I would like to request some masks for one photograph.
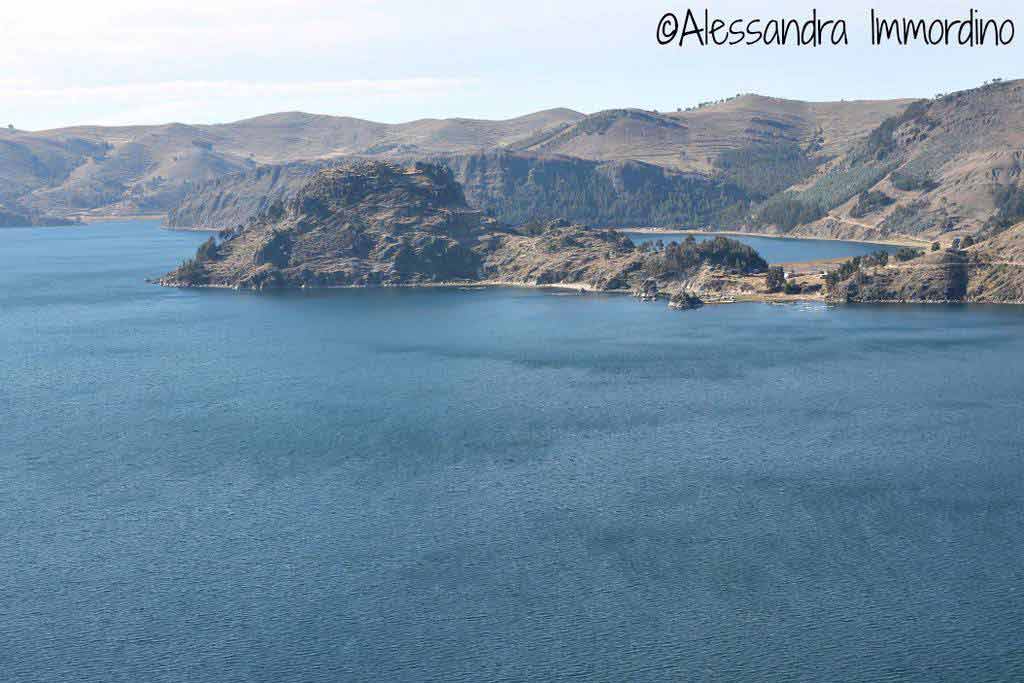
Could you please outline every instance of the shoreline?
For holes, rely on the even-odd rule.
[[[754,232],[747,232],[736,230],[718,230],[710,231],[690,229],[676,229],[653,227],[643,227],[641,228],[610,228],[615,231],[623,233],[660,234],[681,234],[761,237],[771,239],[782,239],[847,242],[885,246],[902,246],[916,248],[929,247],[931,242],[907,237],[889,240],[868,240],[846,239],[800,235],[777,234]]]
[[[164,220],[165,214],[160,213],[156,214],[106,214],[102,215],[94,214],[78,214],[72,215],[82,224],[88,224],[104,222],[137,221]]]
[[[633,296],[632,291],[627,289],[598,289],[585,283],[554,283],[536,284],[494,280],[388,284],[382,285],[342,285],[287,287],[271,287],[264,289],[242,288],[220,284],[186,285],[166,283],[158,279],[146,279],[146,283],[174,289],[199,289],[232,290],[256,293],[273,292],[291,292],[325,290],[401,289],[468,289],[511,288],[539,290],[555,290],[574,291],[579,293]],[[1024,306],[1024,300],[1004,301],[987,301],[974,299],[946,300],[909,299],[905,300],[837,301],[820,294],[786,294],[766,293],[739,293],[728,295],[731,300],[710,298],[702,300],[704,306],[712,306],[749,303],[780,305],[814,302],[830,305],[943,305],[964,304],[994,306]],[[659,296],[657,301],[668,301],[668,296]]]
[[[476,289],[505,288],[539,290],[559,290],[581,294],[598,294],[622,296],[634,296],[633,291],[628,289],[600,289],[585,283],[548,283],[538,284],[523,282],[497,280],[451,281],[364,285],[333,285],[292,287],[244,288],[221,284],[186,285],[169,283],[156,279],[146,279],[147,283],[175,289],[211,289],[258,293],[273,292],[289,292],[329,290],[402,289]],[[740,303],[756,303],[779,304],[817,301],[827,303],[826,297],[814,294],[746,293],[702,299],[704,306],[725,305]],[[658,301],[668,301],[669,295],[659,295]]]
[[[222,284],[185,285],[166,282],[162,279],[148,279],[144,280],[150,284],[177,289],[220,289],[257,292],[266,291],[288,291],[378,289],[404,289],[457,288],[480,289],[498,287],[533,289],[551,289],[603,294],[632,294],[628,289],[600,289],[585,283],[551,283],[537,284],[521,282],[495,280],[447,281],[416,283],[375,284],[365,285],[325,285],[290,287],[271,287],[260,289]]]
[[[223,228],[192,227],[173,226],[163,223],[160,226],[161,229],[170,231],[187,232],[198,232],[217,233],[222,232]]]

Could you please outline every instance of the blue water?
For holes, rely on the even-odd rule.
[[[770,263],[785,263],[860,256],[879,251],[896,252],[900,247],[866,242],[781,238],[777,238],[730,234],[724,236],[748,244],[756,250]],[[650,242],[661,240],[666,243],[673,240],[678,242],[683,240],[690,234],[678,233],[638,233],[625,231],[635,243]],[[692,235],[699,241],[706,241],[712,239],[718,235],[697,233]]]
[[[1024,420],[1024,310],[1016,307],[731,305],[680,313],[622,296],[570,296],[526,290],[337,291],[270,294],[165,289],[144,283],[193,251],[204,235],[162,232],[152,223],[0,232],[0,678],[6,681],[189,682],[403,680],[648,680],[1007,681],[1024,679]]]

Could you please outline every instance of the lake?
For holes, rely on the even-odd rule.
[[[860,256],[879,251],[894,253],[901,247],[867,242],[767,237],[761,236],[728,234],[722,236],[740,241],[754,248],[770,263],[783,263],[812,261]],[[673,240],[679,242],[691,235],[699,242],[714,239],[718,234],[684,233],[641,233],[624,231],[635,243],[652,242],[660,240],[666,243]]]
[[[619,295],[576,295],[521,289],[346,290],[276,293],[167,289],[144,283],[192,253],[206,235],[162,231],[152,222],[0,231],[0,669],[9,681],[200,682],[667,680],[1008,681],[1024,678],[1020,626],[1024,621],[1024,308],[992,306],[854,306],[737,304],[680,312]]]

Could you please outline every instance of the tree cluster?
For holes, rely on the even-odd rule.
[[[765,280],[766,290],[771,293],[782,291],[786,284],[783,268],[780,266],[771,266],[766,273]]]
[[[809,223],[820,218],[825,215],[825,211],[819,204],[798,199],[788,193],[784,195],[778,195],[767,201],[760,209],[757,215],[757,220],[760,224],[769,225],[776,225],[784,229],[789,230],[799,225]]]
[[[654,276],[665,276],[684,273],[704,264],[737,273],[748,274],[762,272],[768,267],[767,262],[751,247],[738,241],[719,236],[711,240],[699,242],[690,236],[681,243],[672,241],[659,248],[657,242],[645,260],[645,269]]]
[[[722,171],[725,178],[745,190],[752,199],[762,200],[781,191],[807,177],[816,169],[818,162],[808,156],[797,143],[789,141],[782,141],[761,145],[753,145],[745,148],[724,151],[715,163]]]
[[[893,255],[897,261],[904,262],[915,259],[923,255],[924,251],[907,247],[902,247]],[[938,251],[938,243],[933,243],[932,247],[932,251]]]

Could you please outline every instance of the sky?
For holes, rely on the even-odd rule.
[[[0,124],[31,130],[86,124],[219,123],[274,112],[295,110],[395,122],[438,117],[507,118],[551,107],[567,107],[588,113],[614,107],[671,110],[746,92],[804,100],[874,99],[927,96],[975,86],[993,77],[1024,78],[1024,10],[1019,2],[1002,1],[971,5],[948,2],[803,3],[784,0],[772,4],[726,0],[706,5],[644,0],[517,0],[500,4],[486,1],[246,0],[163,1],[103,0],[69,2],[10,0],[0,23]],[[705,7],[722,19],[786,17],[804,20],[816,6],[819,16],[847,19],[850,45],[843,47],[740,47],[660,46],[655,38],[658,21],[667,10],[683,17],[688,7],[702,14]],[[964,18],[972,6],[984,17],[1013,19],[1019,35],[1009,47],[871,47],[868,35],[870,7],[887,17]]]

